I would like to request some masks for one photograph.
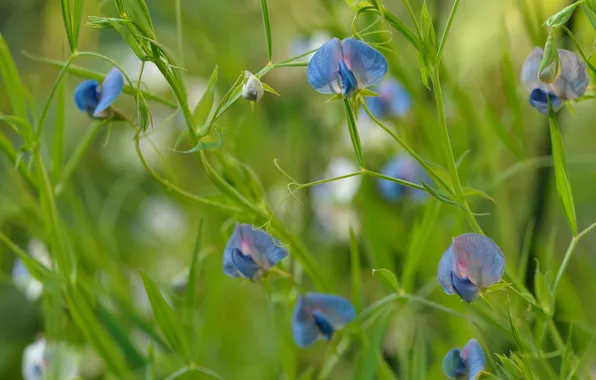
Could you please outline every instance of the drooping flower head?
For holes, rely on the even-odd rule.
[[[279,241],[263,231],[254,229],[257,228],[247,224],[236,224],[234,231],[228,242],[223,255],[224,273],[231,277],[245,277],[251,279],[255,279],[287,256],[287,252]]]
[[[292,320],[292,330],[293,338],[296,344],[301,347],[308,347],[320,338],[330,341],[336,331],[356,318],[356,311],[350,302],[344,298],[339,296],[327,294],[313,293],[308,293],[299,298],[294,308]]]
[[[107,116],[105,112],[113,103],[123,91],[124,85],[124,76],[118,69],[112,68],[101,85],[95,80],[86,80],[79,84],[74,93],[74,100],[77,107],[80,111],[88,112],[90,116],[98,118]]]
[[[475,233],[467,233],[455,237],[449,247],[440,260],[438,271],[438,280],[446,294],[458,294],[465,302],[470,302],[476,298],[480,290],[498,282],[504,274],[505,266],[505,258],[501,250],[491,238]]]
[[[258,77],[251,73],[247,73],[248,78],[246,82],[243,86],[241,91],[242,97],[250,101],[258,102],[264,93],[264,88],[261,82]]]
[[[536,47],[527,58],[522,67],[521,78],[523,85],[530,94],[528,102],[542,114],[548,114],[548,99],[550,99],[553,109],[556,110],[560,108],[565,101],[572,100],[584,95],[589,82],[589,76],[587,71],[585,62],[577,55],[569,50],[561,49],[557,49],[560,62],[560,75],[557,80],[549,84],[541,82],[539,78],[539,71],[544,52],[542,48]]]
[[[442,368],[445,375],[450,378],[465,379],[466,374],[469,380],[475,380],[480,373],[485,369],[485,359],[483,351],[480,345],[476,339],[470,339],[462,350],[455,348],[448,352],[445,356],[442,363]]]
[[[315,90],[324,94],[341,94],[346,98],[351,97],[356,91],[379,83],[386,73],[388,68],[387,62],[381,53],[362,41],[352,38],[347,38],[341,41],[337,38],[333,38],[320,47],[309,62],[307,73],[308,81]]]
[[[384,79],[377,88],[373,89],[380,95],[375,97],[368,97],[366,100],[367,105],[372,114],[377,118],[386,118],[390,116],[398,117],[403,115],[411,108],[411,100],[410,96],[400,83],[393,79]]]
[[[418,163],[410,155],[400,154],[395,157],[384,166],[381,171],[383,175],[404,180],[413,183],[419,183],[417,176],[428,183],[428,177],[426,173]],[[428,194],[424,191],[412,188],[384,179],[378,179],[378,187],[381,194],[386,201],[393,202],[405,196],[416,201],[421,201],[427,198]]]
[[[45,380],[50,373],[53,378],[69,380],[78,377],[79,367],[79,353],[73,348],[62,342],[47,343],[46,338],[40,338],[39,340],[27,346],[23,352],[22,365],[22,375],[24,380]]]

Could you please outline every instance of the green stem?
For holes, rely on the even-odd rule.
[[[584,61],[594,74],[596,74],[596,69],[585,54],[581,47],[579,43],[573,34],[567,27],[563,25],[562,27],[572,41],[576,47],[580,55]]]
[[[378,173],[367,169],[363,169],[363,174],[382,179],[397,183],[401,185],[420,190],[425,191],[427,190],[422,186],[408,181],[407,181],[397,178],[395,178]]]
[[[433,179],[437,181],[449,194],[454,195],[453,190],[439,177],[428,163],[424,160],[411,148],[407,144],[403,139],[386,126],[371,113],[366,103],[362,100],[361,102],[365,111],[371,119],[379,126],[384,130],[406,150],[413,158],[417,160],[420,164]]]
[[[455,159],[451,145],[446,121],[445,117],[443,99],[438,70],[435,69],[432,76],[433,87],[435,95],[440,136],[443,147],[446,162],[450,173],[452,185],[453,185],[458,202],[463,206],[465,216],[472,229],[479,234],[483,234],[482,229],[471,212],[471,211],[464,195],[462,187],[457,170]]]
[[[178,49],[179,58],[181,66],[184,66],[184,55],[183,38],[182,23],[182,19],[181,0],[175,0],[176,20],[177,37]]]
[[[435,66],[438,70],[445,46],[449,32],[455,17],[456,12],[460,2],[460,0],[454,0],[454,1],[442,38],[437,53]]]

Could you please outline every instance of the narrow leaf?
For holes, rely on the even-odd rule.
[[[203,128],[207,120],[213,106],[215,90],[215,86],[217,82],[218,74],[218,66],[216,66],[212,72],[205,92],[197,104],[193,112],[193,120],[195,128]]]
[[[373,276],[378,272],[386,282],[395,292],[399,292],[400,290],[399,283],[397,278],[395,274],[391,271],[390,270],[381,268],[382,269],[372,269],[372,272]]]
[[[576,214],[571,187],[568,176],[565,155],[561,133],[556,116],[549,100],[549,123],[551,138],[554,164],[556,187],[563,206],[564,211],[569,225],[574,236],[577,235],[577,227]]]
[[[265,30],[265,34],[268,54],[268,60],[271,64],[272,60],[272,50],[271,29],[269,11],[268,9],[267,0],[261,0],[261,4],[263,20]]]

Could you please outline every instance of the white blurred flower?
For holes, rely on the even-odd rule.
[[[190,268],[186,268],[173,277],[170,284],[173,291],[178,294],[185,294],[188,283],[188,278],[190,270]]]
[[[147,86],[142,86],[142,90],[147,90],[152,93],[162,92],[168,90],[169,86],[167,81],[154,63],[147,61],[146,62],[143,70],[142,83]],[[131,79],[131,80],[136,81],[140,73],[141,69],[142,63],[134,53],[130,52],[124,59],[121,65],[124,70]]]
[[[16,288],[23,292],[28,300],[33,301],[37,300],[40,296],[43,290],[43,286],[41,282],[34,278],[27,269],[22,261],[18,257],[15,261],[12,273],[12,278]],[[29,242],[27,248],[29,255],[47,268],[51,268],[51,260],[46,245],[41,240],[33,238]]]
[[[359,189],[362,180],[360,175],[350,177],[318,185],[313,187],[311,192],[313,208],[317,224],[324,232],[343,240],[349,239],[349,229],[350,225],[354,230],[359,230],[359,222],[357,214],[350,204]],[[351,161],[342,157],[338,157],[333,159],[329,164],[324,178],[331,178],[353,173],[358,172],[359,168]]]
[[[381,128],[362,110],[357,121],[357,126],[360,138],[361,144],[364,150],[371,151],[380,151],[385,148],[394,144],[394,142],[387,133]],[[342,146],[348,150],[353,150],[353,146],[348,128],[342,128]]]
[[[75,349],[62,342],[47,343],[45,338],[42,338],[27,346],[23,352],[22,365],[22,375],[25,380],[43,380],[47,373],[51,373],[55,379],[68,380],[78,377],[80,356]]]
[[[148,197],[143,202],[140,209],[139,216],[142,225],[147,232],[164,242],[169,243],[174,243],[178,242],[187,234],[188,228],[188,219],[180,206],[176,203],[166,198],[160,197]]]

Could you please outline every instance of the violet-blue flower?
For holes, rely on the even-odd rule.
[[[442,363],[442,368],[445,375],[450,378],[465,379],[467,374],[468,380],[475,380],[480,373],[485,369],[485,357],[482,348],[476,339],[470,339],[461,351],[459,348],[455,348],[448,352],[445,356]]]
[[[293,338],[296,344],[301,347],[306,347],[311,345],[317,340],[321,338],[329,342],[336,331],[352,321],[356,316],[356,312],[353,306],[347,299],[335,295],[315,293],[308,293],[299,298],[294,308],[292,320],[292,332]]]
[[[398,117],[403,115],[411,108],[411,98],[407,91],[403,87],[400,83],[393,79],[384,79],[374,90],[380,95],[375,97],[367,97],[366,103],[371,113],[377,118],[386,118],[390,116]]]
[[[271,236],[267,233],[248,224],[236,224],[234,231],[228,242],[223,255],[224,273],[231,277],[245,277],[251,279],[257,278],[287,256],[288,253],[278,240]]]
[[[576,54],[568,50],[562,49],[557,49],[560,62],[560,75],[557,80],[549,84],[541,82],[538,75],[544,52],[542,48],[536,47],[527,58],[522,67],[521,78],[523,85],[530,94],[528,102],[542,114],[548,114],[548,100],[550,99],[552,106],[555,111],[562,107],[564,102],[578,98],[584,95],[589,82],[589,76],[587,71],[585,62]]]
[[[352,38],[347,38],[341,41],[337,38],[333,38],[320,47],[309,62],[307,73],[308,81],[314,89],[323,94],[341,94],[346,98],[351,97],[356,91],[379,83],[387,72],[388,67],[387,62],[383,55],[365,42]]]
[[[106,111],[114,102],[122,92],[124,87],[124,76],[118,69],[112,68],[105,78],[101,85],[95,80],[86,80],[79,84],[74,93],[74,101],[78,109],[87,113],[91,116],[97,118],[106,117]]]
[[[396,156],[385,165],[381,170],[381,174],[391,177],[414,183],[419,183],[417,176],[427,182],[428,178],[421,166],[409,155],[401,154]],[[416,201],[420,201],[425,200],[428,194],[424,191],[412,188],[384,179],[378,179],[378,187],[381,194],[386,201],[391,202],[396,201],[404,196],[407,196]]]
[[[472,302],[478,295],[480,290],[498,282],[504,274],[505,266],[505,258],[501,250],[493,240],[486,236],[474,233],[467,233],[455,237],[447,250],[441,258],[438,269],[438,280],[446,294],[458,294],[465,302]]]

